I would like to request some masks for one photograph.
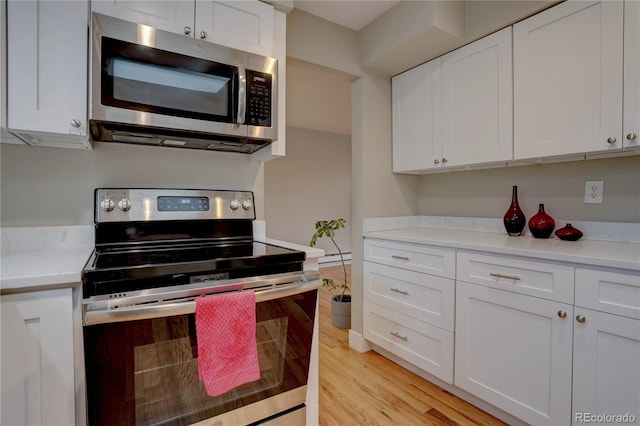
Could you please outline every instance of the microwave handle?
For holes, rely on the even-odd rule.
[[[235,125],[240,125],[244,124],[245,120],[246,108],[246,72],[244,67],[238,65],[238,81],[239,85],[238,96],[238,111]]]

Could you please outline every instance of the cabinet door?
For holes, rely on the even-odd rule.
[[[465,390],[528,423],[539,425],[569,424],[571,413],[572,329],[573,306],[528,296],[465,283],[456,283],[455,384]]]
[[[640,321],[576,307],[576,317],[581,314],[580,322],[574,319],[573,403],[573,424],[584,424],[586,414],[629,415],[640,419]],[[623,423],[624,422],[612,420],[598,423],[605,424]]]
[[[72,305],[71,289],[54,290],[3,296],[0,301],[1,311],[1,400],[2,409],[0,423],[4,425],[75,425],[75,404]]]
[[[512,49],[511,28],[509,27],[445,55],[442,59],[443,113],[443,162],[449,166],[510,160],[512,156],[513,126],[512,66]]]
[[[441,166],[442,146],[441,99],[442,95],[441,78],[441,57],[393,77],[392,84],[393,172],[409,172],[432,168]]]
[[[87,136],[87,80],[88,2],[52,1],[8,1],[8,125],[10,130],[82,136]]]
[[[514,159],[522,159],[600,151],[614,150],[622,147],[622,56],[623,42],[622,35],[623,3],[619,1],[587,2],[579,1],[568,1],[514,25]]]
[[[7,125],[7,96],[6,92],[7,84],[6,78],[0,78],[0,143],[10,143],[23,144],[25,143],[8,132]],[[6,54],[7,47],[4,39],[0,44],[0,73],[4,76],[6,76],[7,67]],[[0,34],[6,34],[6,1],[2,1],[0,4]]]
[[[640,145],[640,2],[632,0],[627,0],[625,3],[624,17],[625,21],[624,28],[624,105],[623,128],[623,143],[625,147],[636,147]]]
[[[230,1],[196,0],[196,37],[204,38],[208,41],[266,56],[273,56],[274,20],[274,10],[272,6],[257,0],[249,1]]]
[[[189,1],[173,0],[91,0],[91,7],[92,11],[111,16],[128,21],[150,26],[155,28],[180,34],[186,34],[193,37],[195,4],[194,0]]]

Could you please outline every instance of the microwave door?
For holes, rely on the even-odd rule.
[[[93,13],[92,56],[91,121],[144,128],[146,133],[168,129],[173,133],[180,132],[189,133],[192,139],[206,134],[208,140],[217,135],[247,139],[247,126],[238,124],[238,110],[239,70],[245,68],[247,62],[246,53],[203,42],[195,42],[187,37]]]

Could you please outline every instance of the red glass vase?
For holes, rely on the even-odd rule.
[[[526,224],[526,218],[518,203],[517,190],[517,186],[514,185],[512,189],[512,197],[511,204],[508,209],[503,218],[503,222],[508,235],[513,236],[520,236]]]
[[[534,238],[549,238],[555,227],[555,223],[554,219],[545,212],[544,208],[544,204],[539,204],[539,210],[529,221],[529,229]]]
[[[576,241],[582,237],[583,233],[579,230],[575,228],[569,223],[564,227],[555,231],[555,234],[559,239],[567,241]]]

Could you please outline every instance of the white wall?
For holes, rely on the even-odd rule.
[[[351,252],[351,136],[301,128],[289,127],[287,131],[287,157],[265,163],[265,217],[267,224],[267,236],[308,246],[311,237],[315,230],[315,221],[342,218],[347,219],[346,228],[336,232],[336,241],[343,252]],[[326,254],[333,254],[338,252],[327,238],[319,239],[317,247],[325,249]]]
[[[351,135],[351,85],[350,81],[353,77],[347,74],[291,58],[287,62],[287,104],[286,117],[287,127],[297,127],[347,135]]]
[[[1,196],[0,223],[2,227],[23,226],[86,225],[93,224],[93,189],[100,187],[160,187],[250,190],[255,192],[257,217],[264,218],[264,173],[262,163],[252,162],[249,155],[170,148],[98,143],[93,151],[0,144],[0,180]]]
[[[427,175],[421,177],[419,185],[419,214],[426,215],[501,218],[510,204],[512,185],[517,185],[520,206],[528,218],[535,214],[540,203],[545,204],[545,211],[556,219],[588,221],[640,222],[640,156],[623,158],[569,162],[473,171]],[[585,182],[588,180],[604,181],[604,195],[602,204],[584,204]]]

